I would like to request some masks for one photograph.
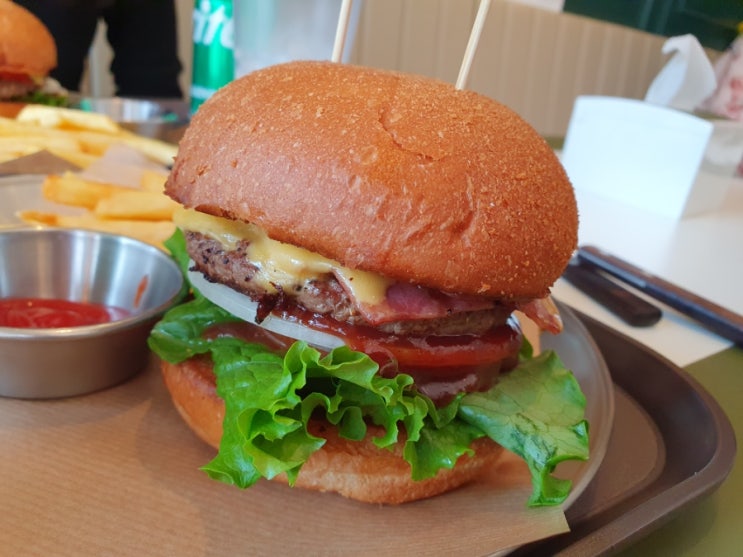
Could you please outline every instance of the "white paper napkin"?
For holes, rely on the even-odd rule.
[[[666,64],[658,74],[651,84],[646,94],[645,101],[686,111],[692,111],[716,89],[717,81],[713,67],[698,40],[690,34],[668,38],[662,48],[663,54],[673,54]]]
[[[78,174],[82,177],[91,180],[131,187],[139,187],[142,174],[144,170],[155,170],[167,175],[168,170],[163,166],[150,160],[138,151],[126,145],[114,144],[103,155]]]

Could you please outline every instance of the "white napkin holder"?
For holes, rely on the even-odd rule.
[[[576,190],[583,190],[671,218],[680,218],[715,210],[720,206],[726,195],[743,152],[743,126],[736,122],[707,120],[686,112],[633,99],[599,96],[580,96],[576,100],[569,124],[562,153],[562,161]]]

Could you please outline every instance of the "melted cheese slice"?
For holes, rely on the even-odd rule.
[[[278,285],[287,292],[329,273],[334,274],[357,303],[373,306],[384,302],[387,290],[393,281],[374,273],[351,269],[343,266],[338,262],[302,248],[270,239],[262,229],[250,223],[240,222],[213,216],[189,209],[178,209],[173,216],[174,223],[182,229],[200,233],[219,242],[228,252],[236,249],[240,241],[245,240],[249,242],[246,258],[260,270],[255,278],[267,292],[276,292]]]

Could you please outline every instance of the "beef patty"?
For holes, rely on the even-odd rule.
[[[248,259],[248,240],[240,241],[233,250],[226,250],[220,242],[198,232],[186,231],[187,251],[194,263],[194,268],[203,274],[207,280],[224,284],[256,301],[259,305],[258,317],[262,320],[275,306],[291,313],[292,306],[354,325],[369,325],[358,310],[353,300],[332,273],[308,280],[291,291],[279,288],[277,293],[269,293],[256,278],[259,268]],[[493,309],[454,313],[446,317],[420,320],[406,320],[386,323],[377,327],[381,331],[392,334],[418,336],[431,335],[480,334],[506,322],[515,307],[497,304]]]

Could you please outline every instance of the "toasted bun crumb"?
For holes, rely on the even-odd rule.
[[[564,269],[577,243],[577,209],[572,186],[554,152],[532,127],[507,107],[473,91],[457,90],[450,84],[424,77],[329,62],[293,62],[256,71],[223,87],[197,111],[184,137],[165,191],[185,206],[219,216],[252,222],[264,229],[272,238],[317,252],[348,266],[450,292],[476,294],[496,298],[527,299],[544,297]]]

